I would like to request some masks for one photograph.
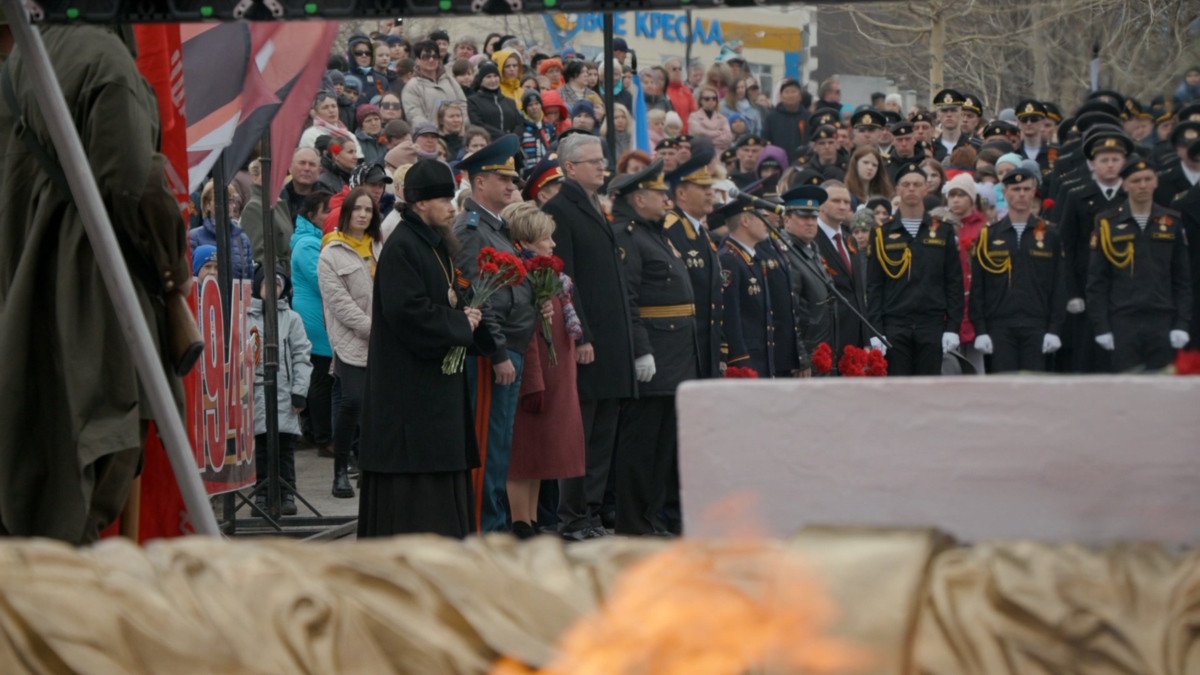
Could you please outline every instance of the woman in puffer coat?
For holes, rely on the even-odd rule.
[[[493,140],[510,133],[521,134],[524,128],[524,120],[517,108],[516,103],[499,89],[501,80],[498,67],[492,62],[483,61],[480,65],[473,84],[474,93],[468,98],[468,116],[472,124],[480,126],[487,130]]]
[[[371,193],[360,187],[350,191],[343,203],[336,230],[325,235],[318,263],[318,275],[328,336],[334,353],[334,372],[341,394],[340,406],[334,412],[333,428],[335,461],[332,495],[338,498],[352,498],[356,495],[349,482],[352,440],[359,421],[365,387],[367,358],[372,319],[373,278],[381,247],[381,218]]]
[[[289,307],[288,299],[291,294],[291,286],[285,269],[281,266],[276,269],[276,304],[278,339],[278,366],[276,399],[279,439],[279,477],[286,485],[282,492],[282,514],[296,515],[295,494],[296,476],[294,455],[297,438],[301,433],[299,414],[305,407],[312,370],[310,358],[311,346],[301,316]],[[268,466],[265,385],[262,352],[265,318],[263,295],[266,275],[261,265],[254,273],[251,305],[246,314],[255,346],[254,410],[257,495],[256,500],[261,507],[266,504],[266,485]]]

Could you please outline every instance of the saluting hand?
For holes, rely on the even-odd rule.
[[[482,313],[480,309],[468,307],[463,310],[466,314],[473,332],[478,327],[482,319]]]

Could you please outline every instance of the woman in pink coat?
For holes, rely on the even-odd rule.
[[[718,110],[719,98],[717,90],[710,85],[700,85],[696,92],[696,100],[697,110],[691,113],[688,119],[687,127],[692,135],[709,137],[712,141],[715,151],[719,154],[728,148],[733,138],[728,119],[725,114]]]
[[[537,534],[536,520],[541,480],[581,477],[585,471],[585,439],[576,382],[575,341],[582,336],[582,327],[571,301],[573,282],[564,274],[560,274],[564,289],[551,299],[554,309],[551,325],[551,344],[544,339],[540,321],[526,351],[519,392],[520,402],[515,419],[507,486],[514,535],[523,540]],[[553,256],[555,222],[531,201],[508,206],[502,214],[509,226],[511,236],[522,257]],[[550,361],[550,344],[554,349],[556,361],[552,366]]]

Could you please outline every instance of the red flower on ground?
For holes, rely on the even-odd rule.
[[[847,345],[844,349],[843,354],[838,363],[838,369],[840,374],[844,377],[850,377],[863,376],[866,357],[865,351],[853,345]]]
[[[1174,364],[1176,375],[1200,375],[1200,349],[1189,349],[1185,350],[1178,350]]]

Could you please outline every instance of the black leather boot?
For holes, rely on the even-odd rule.
[[[355,492],[349,481],[349,477],[347,469],[347,460],[343,457],[335,458],[335,472],[332,491],[332,496],[336,498],[355,498]]]

